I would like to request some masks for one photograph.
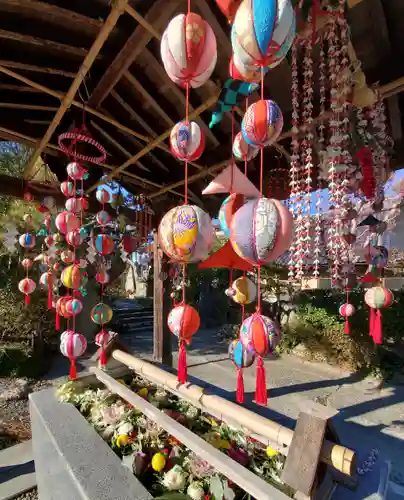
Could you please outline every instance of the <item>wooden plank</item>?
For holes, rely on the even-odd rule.
[[[261,500],[288,500],[289,498],[283,493],[238,463],[233,460],[228,456],[208,443],[188,429],[180,424],[147,401],[143,399],[128,388],[118,382],[101,370],[91,366],[90,371],[113,392],[117,394],[142,412],[145,416],[153,421],[160,427],[164,428],[168,433],[176,438],[201,458],[206,461],[219,472],[228,478],[248,493],[254,498]]]
[[[126,71],[153,37],[151,33],[140,24],[127,41],[122,49],[99,81],[90,98],[88,105],[92,107],[98,107],[115,86]],[[145,18],[148,23],[155,26],[158,29],[163,28],[171,17],[180,0],[156,0],[153,4]]]
[[[7,60],[0,60],[0,66],[8,68],[20,69],[26,71],[49,74],[57,75],[69,78],[74,78],[76,74],[72,72],[65,71],[60,69],[43,67],[24,63]]]
[[[163,264],[163,252],[159,246],[157,233],[155,231],[153,245],[153,298],[153,312],[154,316],[153,329],[153,356],[154,360],[168,366],[172,366],[172,337],[167,325],[168,307],[167,301],[165,298],[168,294],[168,278],[164,287],[163,273],[165,270]]]
[[[0,39],[15,41],[27,45],[27,44],[42,50],[72,57],[84,58],[88,52],[88,48],[81,48],[41,38],[0,29]]]
[[[95,122],[91,120],[90,122],[93,127],[109,142],[118,150],[122,153],[128,158],[132,156],[132,154],[127,150],[100,126]],[[145,166],[144,164],[139,161],[136,164],[139,168],[145,171],[150,172],[150,169]]]
[[[395,142],[398,142],[402,140],[403,134],[402,129],[401,114],[399,106],[398,96],[394,95],[387,99],[387,104],[390,122],[392,134],[392,137]]]
[[[305,495],[310,496],[315,483],[318,465],[327,425],[327,420],[322,418],[307,414],[302,412],[299,416],[281,478],[287,485]]]
[[[77,91],[84,80],[87,74],[108,37],[114,28],[119,18],[124,11],[128,0],[116,0],[111,9],[110,13],[98,35],[84,59],[75,78],[74,79],[68,91],[63,98],[62,102],[46,132],[31,158],[27,166],[25,171],[29,172],[48,143],[64,115],[71,105]]]
[[[36,111],[34,110],[43,111],[55,111],[59,108],[55,106],[48,106],[29,104],[13,103],[7,102],[3,102],[1,103],[0,104],[0,108],[14,109],[27,110]]]
[[[14,14],[18,14],[22,17],[28,17],[32,20],[38,20],[47,22],[59,27],[68,28],[70,31],[82,33],[95,38],[103,23],[97,19],[94,19],[64,8],[37,0],[0,0],[0,12],[9,12]]]
[[[24,85],[6,84],[2,83],[1,85],[0,83],[0,90],[7,90],[15,92],[32,93],[40,93],[40,91],[31,87]]]

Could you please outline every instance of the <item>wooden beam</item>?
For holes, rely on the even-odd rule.
[[[107,178],[111,178],[115,175],[118,174],[137,161],[146,154],[170,136],[171,128],[152,141],[142,150],[124,163],[119,167],[118,167],[114,173],[108,174]],[[213,105],[217,100],[220,94],[216,94],[218,95],[213,96],[200,106],[192,113],[191,112],[189,116],[189,120],[192,120],[198,116]],[[97,188],[102,182],[99,181],[88,189],[87,192],[91,192]],[[206,172],[206,169],[202,169],[203,172]]]
[[[180,104],[184,106],[185,110],[186,101],[185,94],[172,80],[168,78],[162,65],[146,47],[142,54],[142,56],[146,66],[152,70],[160,80],[165,82],[165,86],[176,98]],[[220,143],[215,136],[212,131],[202,119],[200,117],[195,121],[199,124],[205,135],[212,143],[215,147],[219,147]],[[189,105],[189,110],[191,113],[194,109],[192,105]],[[164,93],[161,87],[159,90]]]
[[[48,125],[52,122],[49,120],[41,120],[29,119],[25,119],[24,122],[37,125]]]
[[[20,70],[35,72],[40,73],[51,74],[65,77],[69,78],[73,78],[77,75],[75,73],[66,71],[59,69],[43,67],[24,63],[6,60],[0,60],[0,66],[7,68],[22,69]]]
[[[392,134],[392,137],[395,142],[399,142],[402,140],[403,134],[400,109],[399,106],[398,96],[394,95],[387,99],[387,105]]]
[[[139,24],[156,38],[156,39],[161,40],[161,36],[159,32],[144,18],[140,15],[137,12],[134,8],[129,5],[128,5],[126,9],[126,12],[134,18]]]
[[[0,86],[0,90],[7,90],[15,92],[36,93],[40,93],[40,91],[31,87],[25,85],[5,84],[1,83]]]
[[[41,38],[0,29],[0,39],[9,40],[32,46],[38,49],[59,54],[64,54],[68,56],[78,57],[81,58],[86,56],[89,49],[72,46]]]
[[[151,141],[151,138],[138,133],[114,119],[86,105],[83,106],[84,103],[72,100],[70,104],[89,113],[125,132],[135,137],[148,143]],[[0,66],[0,72],[1,72],[31,86],[60,100],[63,100],[65,96],[62,92],[55,91],[45,86],[35,82],[9,69]],[[156,147],[164,151],[171,156],[171,151],[166,145],[159,143]],[[200,170],[204,168],[203,167],[194,162],[190,162],[189,164]]]
[[[176,124],[165,111],[161,107],[157,102],[147,91],[139,82],[129,71],[125,71],[123,74],[127,80],[133,87],[143,100],[147,102],[154,111],[156,111],[159,116],[166,122],[166,124],[172,127]]]
[[[9,12],[18,14],[22,17],[28,17],[32,20],[46,21],[55,26],[67,28],[71,31],[85,34],[90,37],[95,37],[102,26],[102,22],[97,19],[91,18],[70,10],[37,0],[0,0],[0,12]]]
[[[37,105],[27,104],[15,103],[4,102],[0,103],[0,108],[16,109],[25,110],[29,110],[36,111],[34,110],[43,111],[54,111],[58,109],[58,107],[54,106],[49,106]]]
[[[59,124],[65,113],[71,105],[76,93],[108,37],[115,26],[119,18],[124,11],[128,0],[116,0],[111,9],[110,13],[92,46],[88,52],[77,74],[63,100],[52,122],[48,128],[45,134],[31,158],[25,170],[30,171],[51,138],[54,132]]]
[[[129,69],[131,65],[149,42],[153,36],[150,32],[141,25],[139,25],[127,41],[124,46],[98,83],[91,96],[88,105],[94,107],[98,107],[115,86],[123,75],[125,71]],[[180,0],[158,0],[154,1],[146,16],[146,20],[149,25],[154,24],[159,28],[165,26],[175,10]]]
[[[119,151],[125,156],[129,158],[133,155],[127,150],[100,126],[95,122],[92,119],[90,122],[93,127],[109,142]],[[139,161],[136,164],[139,168],[147,172],[150,172],[150,169],[145,166],[144,164]]]

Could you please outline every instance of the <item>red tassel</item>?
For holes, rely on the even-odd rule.
[[[382,328],[381,311],[377,310],[374,315],[373,334],[374,343],[377,344],[382,344]]]
[[[244,402],[244,389],[243,372],[242,368],[238,368],[237,371],[238,372],[237,377],[237,383],[236,400],[238,403],[243,404]]]
[[[104,342],[103,341],[101,348],[100,363],[101,367],[105,367],[107,363],[107,358],[104,346]]]
[[[60,331],[60,316],[57,310],[56,313],[56,330],[59,331]]]
[[[267,406],[267,397],[266,378],[265,371],[262,358],[263,357],[259,356],[257,362],[256,383],[255,400],[256,404]]]
[[[74,358],[70,358],[71,365],[70,368],[70,380],[75,380],[77,377],[76,367],[75,360]]]
[[[187,381],[187,370],[186,351],[185,342],[181,341],[180,342],[179,350],[178,367],[178,381],[182,384],[186,383]]]
[[[51,275],[48,275],[48,310],[51,310],[53,306],[53,302],[52,285],[52,279]]]
[[[27,307],[30,303],[30,296],[29,294],[25,294],[25,304]]]
[[[375,314],[375,310],[372,308],[370,308],[369,325],[369,333],[373,338],[374,332]]]
[[[349,335],[350,333],[350,326],[348,316],[346,316],[345,322],[345,326],[344,330],[345,334]]]

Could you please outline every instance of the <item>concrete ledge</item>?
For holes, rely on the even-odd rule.
[[[35,463],[36,476],[40,500],[151,500],[152,496],[129,470],[123,467],[120,460],[96,432],[72,405],[59,403],[55,395],[55,388],[34,393],[30,395],[30,405],[33,451]]]

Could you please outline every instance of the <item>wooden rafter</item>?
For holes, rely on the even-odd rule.
[[[171,128],[152,141],[142,150],[116,169],[116,171],[110,174],[106,177],[110,179],[114,176],[124,171],[128,167],[137,161],[142,157],[148,153],[158,145],[168,138],[171,132]],[[194,112],[189,114],[189,120],[192,120],[208,109],[218,100],[219,94],[213,96],[200,106],[194,110]],[[87,192],[91,192],[104,182],[106,179],[99,181],[88,189]],[[205,171],[207,169],[202,169],[201,171]]]
[[[69,45],[41,38],[0,29],[0,39],[4,39],[22,43],[28,45],[57,54],[65,54],[66,56],[82,58],[86,56],[88,49]]]
[[[63,100],[52,122],[49,126],[45,134],[31,158],[26,168],[26,172],[29,172],[32,167],[35,163],[48,143],[65,113],[72,103],[76,93],[104,44],[117,22],[120,16],[124,11],[128,0],[117,0],[111,9],[110,13],[92,46],[88,52],[77,74]]]
[[[58,110],[58,107],[54,106],[47,106],[41,105],[27,104],[15,103],[5,102],[1,102],[0,104],[0,108],[17,109],[25,110],[29,110],[36,111],[34,110],[45,111],[54,111]]]
[[[118,142],[107,132],[100,126],[95,122],[91,119],[90,123],[103,137],[119,151],[125,156],[128,158],[132,157],[132,154],[127,150]],[[139,161],[135,163],[139,168],[147,172],[150,172],[150,169],[143,164],[143,163]]]
[[[0,86],[0,90],[7,90],[15,92],[30,93],[40,93],[40,91],[31,87],[24,85],[7,84],[1,83]]]
[[[9,12],[18,14],[22,14],[34,20],[46,21],[56,26],[65,28],[67,27],[74,32],[84,33],[90,37],[95,37],[102,26],[102,22],[96,19],[91,18],[70,10],[37,0],[0,0],[0,12]]]
[[[127,41],[124,46],[98,83],[91,96],[88,104],[93,107],[98,107],[115,86],[124,73],[128,69],[151,39],[154,36],[140,24]],[[156,0],[146,15],[146,20],[148,24],[153,24],[158,27],[163,26],[170,18],[179,3],[179,0]]]
[[[69,78],[73,78],[77,75],[75,73],[66,71],[60,69],[52,68],[48,68],[40,66],[18,62],[7,60],[0,60],[0,66],[7,68],[11,68],[18,69],[26,71],[41,73],[56,75],[65,77]]]
[[[70,104],[79,108],[93,115],[127,133],[147,143],[151,142],[151,138],[143,135],[122,124],[116,120],[107,116],[99,111],[92,108],[87,105],[82,105],[84,103],[72,100]],[[63,93],[53,90],[45,86],[31,80],[15,72],[4,67],[0,66],[0,72],[1,72],[37,89],[60,100],[63,100],[65,96]],[[172,156],[169,148],[163,144],[159,143],[156,147],[169,154]],[[200,170],[204,168],[195,162],[190,162],[191,165]]]

